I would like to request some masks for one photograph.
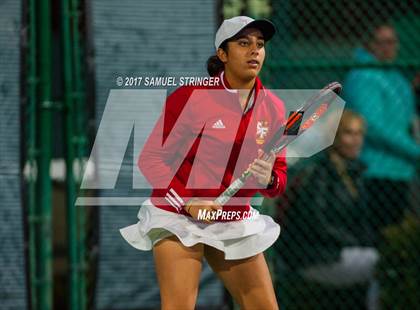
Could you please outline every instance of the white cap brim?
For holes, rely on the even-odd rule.
[[[269,41],[272,38],[276,31],[274,24],[270,21],[265,19],[253,20],[249,17],[249,22],[240,27],[231,31],[222,31],[225,29],[221,29],[226,25],[222,24],[216,34],[215,44],[216,50],[218,49],[223,42],[234,37],[244,29],[247,28],[255,28],[260,30],[263,35],[265,41]]]

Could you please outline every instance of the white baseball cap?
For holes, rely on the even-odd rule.
[[[272,38],[276,31],[275,27],[273,23],[265,19],[256,20],[247,16],[237,16],[232,18],[224,20],[219,28],[216,33],[215,40],[216,51],[224,41],[234,36],[246,27],[253,27],[259,29],[262,33],[264,37],[265,41],[267,41]]]

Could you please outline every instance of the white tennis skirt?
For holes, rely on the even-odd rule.
[[[137,223],[120,229],[120,233],[126,241],[136,249],[147,251],[151,250],[156,243],[161,240],[174,234],[185,246],[190,247],[198,243],[206,244],[224,252],[226,260],[230,260],[241,259],[253,256],[264,251],[272,245],[277,239],[280,233],[280,227],[270,216],[258,214],[258,211],[252,208],[258,215],[254,217],[237,221],[205,223],[184,215],[164,210],[154,206],[148,198],[142,205],[138,213],[138,217],[139,221]]]

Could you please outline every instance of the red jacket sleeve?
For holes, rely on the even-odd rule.
[[[271,198],[281,195],[285,191],[287,182],[287,166],[285,157],[282,155],[276,158],[273,168],[272,172],[273,182],[270,186],[265,189],[261,189],[259,190],[262,195],[266,197]]]
[[[175,173],[174,167],[180,167],[182,159],[177,158],[176,154],[188,135],[189,127],[184,117],[184,121],[178,120],[192,92],[192,88],[188,87],[180,87],[169,96],[166,101],[164,110],[161,115],[152,132],[148,138],[137,162],[139,168],[154,190],[158,189],[159,195],[165,198],[166,202],[179,210],[181,210],[185,203],[183,197],[191,197],[189,192]]]

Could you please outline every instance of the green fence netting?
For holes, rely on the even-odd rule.
[[[296,0],[292,1],[272,1],[270,18],[277,26],[278,34],[268,45],[266,67],[262,77],[271,88],[320,88],[328,82],[337,80],[343,83],[346,108],[356,113],[340,125],[342,131],[333,146],[311,158],[290,160],[288,188],[284,196],[268,203],[282,225],[282,233],[270,255],[276,289],[280,304],[286,309],[414,309],[418,307],[420,285],[419,232],[420,227],[418,215],[418,177],[420,152],[418,122],[418,75],[420,64],[420,3],[413,1],[324,1]],[[362,138],[364,142],[359,153],[353,152]],[[357,122],[365,131],[357,133]]]

